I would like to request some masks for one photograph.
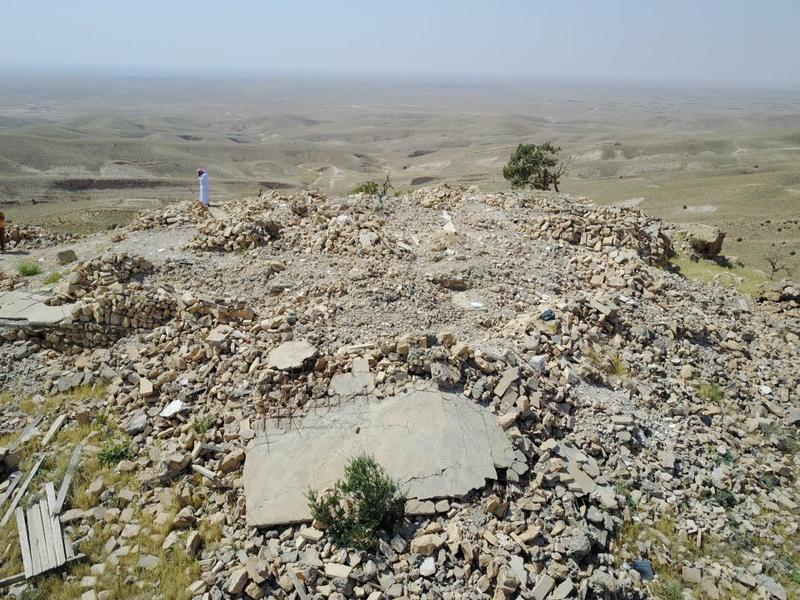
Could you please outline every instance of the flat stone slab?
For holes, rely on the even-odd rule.
[[[317,349],[312,345],[304,341],[289,341],[281,344],[269,353],[267,359],[267,363],[269,367],[281,370],[292,370],[302,368],[304,363],[317,355]]]
[[[248,523],[253,526],[265,527],[311,520],[305,494],[309,487],[322,491],[342,477],[347,461],[361,453],[370,454],[398,481],[409,498],[425,499],[463,496],[497,477],[496,467],[509,468],[513,461],[513,448],[494,414],[462,395],[430,390],[419,390],[381,400],[354,400],[335,407],[307,415],[287,431],[270,427],[248,451],[244,467],[244,483]]]
[[[70,317],[74,303],[57,306],[51,306],[44,304],[45,298],[25,293],[14,291],[0,292],[0,325],[51,327]]]
[[[353,396],[373,391],[375,386],[374,382],[375,378],[372,374],[368,373],[343,373],[337,374],[332,377],[329,389],[332,393],[347,397]]]

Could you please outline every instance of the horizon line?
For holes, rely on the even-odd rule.
[[[734,81],[722,79],[714,80],[644,77],[626,77],[578,75],[567,76],[479,73],[408,71],[391,72],[332,70],[321,71],[310,69],[271,69],[199,68],[180,66],[165,66],[161,67],[126,65],[32,65],[0,63],[0,73],[11,75],[36,77],[69,76],[102,77],[114,79],[173,80],[248,80],[279,79],[293,81],[306,81],[313,79],[321,82],[351,81],[355,80],[365,83],[393,83],[435,85],[449,85],[498,86],[541,84],[570,86],[575,85],[624,86],[652,88],[675,87],[685,89],[732,89],[758,91],[800,91],[800,82],[753,80]]]

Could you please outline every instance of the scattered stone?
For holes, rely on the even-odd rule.
[[[269,367],[281,370],[293,370],[302,368],[306,362],[315,357],[318,352],[316,348],[310,344],[304,341],[291,341],[282,344],[270,352],[267,358],[267,363]]]

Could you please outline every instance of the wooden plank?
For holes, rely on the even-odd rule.
[[[29,542],[28,530],[26,525],[25,514],[22,508],[17,508],[15,512],[19,536],[20,546],[24,569],[24,574],[27,579],[33,576],[32,566],[31,553]]]
[[[41,421],[44,419],[44,415],[37,415],[29,425],[25,429],[18,439],[12,445],[10,449],[12,451],[29,440],[34,434],[36,429]]]
[[[38,509],[38,505],[34,505],[34,507],[27,509],[26,512],[32,563],[32,573],[34,577],[44,571],[45,566],[42,557],[43,548],[40,548],[41,540],[41,534],[39,531],[41,524],[40,514]]]
[[[42,441],[41,448],[45,448],[50,441],[60,429],[66,419],[67,414],[62,414],[57,417],[46,434]]]
[[[45,548],[48,566],[48,570],[59,566],[57,559],[55,547],[55,537],[54,539],[51,523],[51,518],[49,514],[49,510],[46,497],[39,502],[40,515],[42,520],[42,529],[45,542]]]
[[[74,449],[70,461],[67,467],[64,479],[60,488],[58,496],[54,507],[50,507],[54,515],[60,514],[62,508],[77,465],[83,444],[82,440]]]
[[[72,544],[68,537],[64,537],[65,553],[67,557],[67,563],[78,558],[75,554]],[[78,556],[83,556],[82,554]]]
[[[52,533],[57,565],[61,565],[66,561],[66,557],[60,520],[58,514],[54,513],[53,508],[55,507],[56,499],[54,485],[52,482],[48,482],[45,487],[47,507],[46,515],[50,520],[50,525]]]
[[[18,483],[21,481],[21,471],[16,471],[12,473],[8,480],[10,483],[6,490],[0,498],[0,506],[2,506],[11,496]]]
[[[37,539],[37,550],[41,568],[40,573],[45,572],[51,568],[47,548],[47,540],[45,534],[43,520],[39,503],[30,506],[28,514],[28,520],[29,524],[33,518],[35,522],[34,528]]]
[[[24,572],[16,575],[1,579],[0,580],[0,588],[7,587],[12,585],[23,581],[27,578]]]
[[[36,463],[22,486],[18,491],[11,505],[1,521],[0,519],[0,527],[5,526],[9,519],[27,490],[27,489],[42,463],[44,459],[43,455]]]

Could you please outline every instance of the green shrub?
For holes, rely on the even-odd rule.
[[[58,272],[51,272],[44,280],[44,284],[47,285],[54,284],[59,282],[61,278],[61,274]]]
[[[548,141],[541,145],[531,144],[519,144],[503,169],[503,177],[510,182],[513,188],[530,187],[541,190],[548,190],[552,187],[558,193],[561,176],[565,174],[569,161],[561,161],[558,156],[561,149]]]
[[[102,465],[113,466],[124,460],[130,459],[131,455],[128,445],[125,441],[119,440],[111,440],[104,445],[99,454],[99,459]]]
[[[352,459],[346,466],[344,479],[337,481],[331,491],[320,496],[317,490],[309,489],[306,495],[312,516],[325,525],[330,536],[339,546],[370,550],[376,547],[379,530],[391,531],[401,522],[405,514],[405,496],[400,490],[398,485],[372,457],[367,455],[361,455]]]
[[[698,386],[698,393],[705,401],[720,404],[724,397],[724,392],[720,386],[714,382],[709,383],[703,383]]]
[[[655,595],[659,600],[683,600],[683,587],[681,583],[674,579],[668,579],[657,584],[654,589]]]
[[[719,505],[725,508],[731,508],[737,504],[737,500],[734,494],[728,490],[717,490],[714,495],[714,498]]]
[[[200,418],[195,421],[194,426],[195,432],[199,434],[204,434],[211,428],[212,424],[210,420],[205,418]]]
[[[21,276],[26,277],[33,276],[41,273],[41,267],[37,263],[31,262],[24,262],[19,264],[18,268],[18,272]]]
[[[353,188],[350,192],[350,194],[356,194],[377,195],[379,192],[379,184],[374,181],[367,181],[359,184]]]

